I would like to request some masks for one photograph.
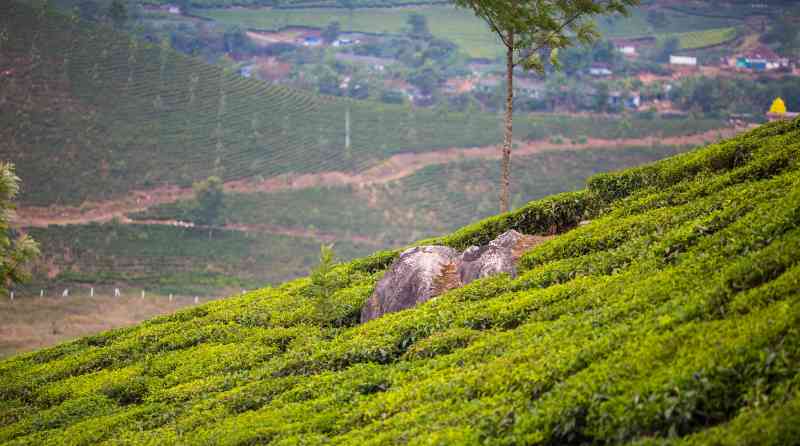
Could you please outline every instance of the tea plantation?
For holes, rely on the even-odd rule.
[[[420,239],[450,232],[473,221],[497,213],[496,180],[500,175],[497,160],[467,160],[439,166],[430,166],[406,178],[387,184],[304,189],[265,193],[230,193],[225,196],[225,224],[244,225],[247,232],[216,228],[210,239],[207,229],[156,225],[88,224],[26,229],[41,245],[42,254],[34,269],[33,282],[15,288],[19,297],[38,296],[41,289],[58,290],[83,286],[112,289],[116,286],[146,290],[151,293],[223,297],[240,288],[253,289],[304,276],[317,261],[320,242],[335,243],[336,258],[345,261],[366,255],[376,250],[396,248]],[[534,199],[582,188],[587,178],[596,173],[644,164],[684,151],[688,148],[654,146],[625,148],[551,151],[529,156],[515,156],[513,166],[513,206],[517,208]],[[161,206],[131,216],[135,218],[191,221],[196,201],[189,200]]]
[[[382,252],[345,264],[318,278],[335,291],[326,298],[318,293],[321,284],[304,279],[261,290],[0,362],[0,441],[4,444],[218,444],[222,445],[289,444],[605,444],[796,445],[800,431],[800,120],[768,124],[735,138],[642,167],[593,177],[585,190],[553,196],[460,229],[447,237],[426,241],[460,248],[486,242],[509,228],[538,234],[555,225],[563,234],[524,255],[518,277],[501,276],[477,281],[418,307],[357,325],[359,308],[398,251]]]
[[[134,190],[145,190],[165,185],[186,185],[214,174],[228,180],[322,171],[361,171],[396,153],[489,145],[501,140],[499,117],[491,113],[452,113],[329,97],[240,77],[237,73],[178,53],[164,44],[140,41],[101,25],[85,23],[47,7],[7,1],[0,3],[0,136],[0,157],[14,162],[23,183],[21,205],[73,205],[120,196]],[[715,119],[671,120],[630,119],[622,125],[617,119],[547,115],[521,115],[514,121],[518,138],[545,138],[556,135],[612,138],[685,135],[725,126]],[[346,146],[346,110],[351,109],[351,147]]]
[[[420,239],[447,233],[478,219],[495,214],[497,209],[496,179],[500,177],[499,163],[495,160],[462,160],[445,164],[428,166],[407,177],[385,184],[291,190],[268,193],[230,193],[225,196],[226,222],[240,224],[267,224],[291,228],[313,228],[346,239],[354,234],[368,237],[388,249],[404,245]],[[614,171],[658,160],[688,150],[690,147],[653,146],[641,147],[549,151],[529,156],[515,155],[512,164],[512,209],[524,206],[527,202],[553,194],[581,189],[589,177],[600,172]],[[155,207],[130,217],[141,220],[191,220],[191,211],[196,205],[194,199]],[[350,260],[341,250],[337,248],[338,257]]]

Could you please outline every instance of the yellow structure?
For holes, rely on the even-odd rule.
[[[787,112],[786,106],[782,98],[778,97],[773,102],[770,108],[769,113],[778,114],[786,114]]]

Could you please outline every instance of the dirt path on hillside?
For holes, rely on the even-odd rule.
[[[295,175],[285,174],[260,181],[249,179],[226,182],[224,187],[227,192],[243,193],[272,192],[320,187],[344,186],[349,185],[362,186],[387,183],[407,177],[428,166],[475,159],[499,159],[500,153],[497,146],[471,148],[453,148],[422,153],[404,153],[395,155],[375,166],[360,173],[333,171]],[[156,224],[186,224],[178,222],[135,222],[127,218],[128,214],[144,211],[155,206],[193,198],[193,189],[174,186],[165,186],[145,191],[135,191],[120,199],[101,202],[87,202],[79,207],[52,206],[48,207],[27,207],[18,209],[12,224],[16,227],[46,227],[52,225],[69,225],[107,222],[117,218],[121,223]],[[632,147],[700,145],[715,141],[720,137],[729,138],[747,128],[725,128],[687,136],[662,138],[652,137],[616,140],[595,139],[591,138],[581,144],[557,144],[547,141],[534,141],[520,142],[513,152],[513,156],[528,156],[549,151],[583,150],[600,148],[623,149]],[[333,235],[292,228],[283,228],[266,225],[231,225],[225,229],[305,236],[322,240],[330,239]],[[358,242],[375,242],[364,239]]]

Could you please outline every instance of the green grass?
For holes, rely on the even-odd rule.
[[[502,276],[480,280],[412,309],[394,313],[361,325],[355,323],[361,305],[397,251],[380,253],[336,267],[328,279],[337,286],[328,312],[321,314],[308,294],[308,278],[151,320],[138,326],[105,333],[0,362],[0,440],[6,444],[454,444],[741,444],[780,445],[797,442],[800,404],[800,120],[769,124],[742,136],[646,166],[592,177],[586,190],[546,198],[509,213],[481,221],[434,241],[459,248],[485,242],[511,227],[534,234],[555,225],[565,229],[588,217],[592,221],[533,249],[523,257],[518,278]]]
[[[647,20],[648,11],[645,7],[633,8],[629,16],[615,16],[601,18],[598,23],[603,34],[612,37],[644,37],[664,33],[682,33],[729,27],[741,24],[740,18],[710,17],[681,12],[676,10],[659,8],[657,11],[663,12],[666,21],[663,25],[655,26]]]
[[[737,29],[732,27],[712,29],[698,31],[692,31],[688,32],[660,34],[658,38],[663,40],[671,38],[677,38],[681,49],[696,49],[719,45],[723,43],[731,41],[737,37]]]
[[[248,28],[264,30],[275,30],[290,26],[323,27],[336,20],[341,24],[342,30],[375,33],[400,34],[408,29],[407,20],[410,15],[416,13],[424,15],[427,19],[430,32],[437,37],[447,39],[455,43],[470,57],[494,59],[502,54],[502,48],[485,23],[468,10],[445,6],[412,8],[372,8],[355,10],[352,14],[345,9],[335,8],[326,9],[322,8],[281,10],[265,9],[258,10],[238,9],[215,9],[198,11],[199,15],[230,25],[236,24]]]
[[[407,19],[409,15],[416,13],[426,16],[432,35],[455,42],[469,57],[494,59],[502,55],[502,47],[484,22],[468,10],[445,6],[421,6],[414,8],[378,8],[358,9],[351,13],[339,8],[291,9],[287,10],[231,8],[200,10],[198,14],[227,25],[239,25],[247,28],[265,30],[276,30],[289,26],[304,26],[321,28],[334,21],[339,21],[343,30],[376,33],[398,34],[407,29]],[[646,20],[646,12],[641,8],[634,8],[628,17],[618,16],[603,17],[598,20],[599,29],[604,37],[641,37],[666,34],[677,35],[686,48],[696,48],[701,39],[706,42],[705,46],[721,43],[734,30],[728,29],[739,21],[728,19],[700,17],[673,11],[665,11],[667,22],[665,26],[655,27]]]
[[[37,270],[34,282],[20,290],[18,294],[38,295],[39,288],[61,289],[68,284],[83,284],[110,289],[115,284],[123,284],[125,288],[133,287],[166,295],[172,293],[183,295],[217,296],[224,290],[251,289],[305,275],[318,259],[320,242],[313,239],[256,233],[214,230],[209,238],[208,230],[158,226],[123,225],[110,223],[51,227],[44,229],[30,229],[29,233],[42,245],[42,266]],[[340,240],[337,244],[337,253],[341,259],[351,259],[372,251],[372,247]],[[58,268],[59,274],[50,280],[45,277],[45,266]]]
[[[14,67],[14,75],[0,77],[0,136],[7,143],[0,146],[0,156],[15,163],[23,184],[20,200],[25,205],[80,204],[88,200],[109,199],[132,191],[167,185],[186,185],[214,174],[228,180],[330,170],[355,171],[368,167],[393,154],[498,143],[501,131],[497,114],[475,112],[469,115],[330,98],[245,78],[153,44],[140,42],[105,28],[71,20],[59,14],[13,2],[0,4],[0,27],[9,38],[0,47],[0,65]],[[561,134],[603,137],[638,137],[658,133],[678,135],[725,126],[720,120],[685,120],[668,122],[636,120],[623,127],[617,119],[520,114],[515,121],[516,137],[543,137],[555,131]],[[352,147],[345,148],[345,109],[352,108]]]

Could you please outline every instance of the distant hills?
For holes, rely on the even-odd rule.
[[[0,156],[15,162],[24,185],[21,198],[23,205],[77,205],[85,201],[117,197],[135,189],[144,190],[166,185],[187,185],[214,174],[228,180],[308,172],[362,170],[395,153],[490,145],[499,141],[498,116],[487,113],[452,113],[327,97],[244,78],[235,73],[180,54],[163,45],[139,41],[101,25],[84,23],[46,8],[13,2],[0,4],[0,27],[7,37],[0,48],[0,135],[8,143],[0,147]],[[653,134],[676,135],[719,127],[719,121],[660,121],[632,119],[632,124],[621,128],[615,119],[534,115],[518,118],[515,129],[520,137],[543,138],[554,134],[590,137],[637,137]],[[351,146],[346,146],[348,109],[350,114]]]

